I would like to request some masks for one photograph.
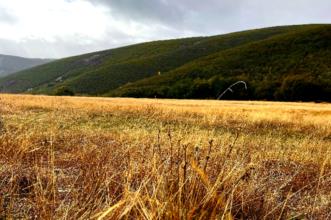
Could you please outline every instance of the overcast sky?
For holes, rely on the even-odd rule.
[[[254,28],[291,24],[316,23],[331,23],[331,0],[0,0],[0,54],[5,54],[29,57],[57,58],[80,54],[93,51],[107,49],[140,42],[163,39],[220,34]]]

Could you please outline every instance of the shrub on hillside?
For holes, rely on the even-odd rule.
[[[276,95],[280,100],[291,101],[312,101],[316,100],[323,101],[321,100],[326,101],[327,97],[325,93],[326,91],[327,93],[324,83],[323,83],[308,75],[290,75],[284,79],[280,88]]]
[[[54,95],[59,96],[74,96],[75,94],[72,90],[68,88],[63,86],[64,87],[61,87],[57,88],[54,94]]]

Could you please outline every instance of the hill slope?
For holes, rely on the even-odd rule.
[[[0,77],[4,76],[26,69],[32,68],[32,67],[47,63],[48,62],[50,62],[50,60],[46,59],[32,59],[14,56],[4,55],[0,54]]]
[[[230,99],[257,99],[280,100],[298,100],[305,101],[316,100],[331,101],[331,25],[306,28],[263,40],[242,45],[201,58],[188,63],[161,76],[157,76],[145,79],[125,86],[108,94],[114,96],[152,97],[156,96],[160,97],[181,98],[216,98],[220,91],[224,91],[229,85],[239,80],[243,80],[249,84],[248,92],[236,87],[237,93],[233,94],[229,93],[224,97]]]
[[[62,59],[40,66],[13,74],[0,80],[0,91],[5,92],[27,92],[53,94],[64,88],[73,91],[77,94],[119,96],[186,98],[215,98],[218,93],[237,80],[245,80],[248,84],[249,91],[243,91],[235,87],[235,93],[224,96],[229,99],[312,100],[329,100],[331,80],[330,53],[331,25],[302,25],[300,26],[287,26],[259,29],[209,37],[201,37],[152,42],[140,44]]]

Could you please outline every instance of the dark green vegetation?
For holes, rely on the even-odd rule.
[[[24,69],[32,68],[32,67],[47,63],[51,61],[52,60],[46,59],[33,59],[20,57],[14,56],[4,55],[0,54],[0,76],[6,76],[12,73],[23,70]]]
[[[60,87],[56,89],[54,94],[57,96],[73,96],[75,95],[73,91],[68,88],[63,86],[64,87]]]
[[[63,88],[76,94],[116,96],[182,98],[216,98],[218,94],[234,82],[240,80],[246,81],[248,85],[248,91],[244,90],[239,86],[234,88],[234,93],[228,93],[222,98],[229,99],[281,100],[322,101],[331,101],[331,25],[302,25],[267,28],[209,37],[203,37],[151,42],[74,57],[64,59],[14,74],[0,80],[0,87],[3,92],[26,92],[54,94]]]

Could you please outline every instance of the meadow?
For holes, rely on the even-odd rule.
[[[314,103],[190,100],[60,97],[1,94],[0,99],[0,219],[207,219],[331,219],[331,104]]]

